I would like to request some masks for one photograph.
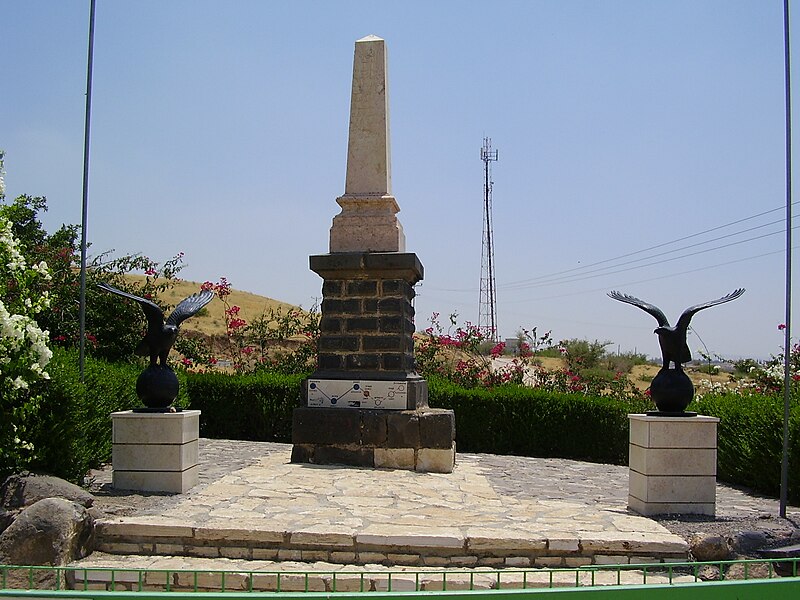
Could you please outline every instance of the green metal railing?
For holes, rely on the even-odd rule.
[[[373,597],[383,596],[443,594],[449,596],[469,595],[471,600],[485,594],[534,594],[551,593],[565,600],[593,592],[592,598],[637,598],[646,593],[648,600],[660,598],[780,598],[800,599],[800,558],[785,559],[726,561],[708,563],[681,563],[593,566],[560,569],[478,569],[438,570],[391,569],[371,571],[345,568],[327,571],[288,571],[131,569],[88,567],[45,567],[0,565],[0,600],[12,598],[107,598],[135,594],[138,600],[206,596],[246,596],[253,593],[278,593],[287,597],[329,596],[332,592],[343,598],[368,592]],[[719,581],[705,581],[709,576],[718,577]]]

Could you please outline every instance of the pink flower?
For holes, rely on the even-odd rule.
[[[157,270],[151,267],[144,271],[147,276],[153,276],[157,274]]]
[[[786,325],[782,323],[777,326],[777,327],[779,331],[782,331],[786,329]]]

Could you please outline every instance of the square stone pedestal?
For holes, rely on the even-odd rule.
[[[128,490],[182,493],[197,485],[199,477],[198,457],[199,423],[200,410],[188,410],[174,413],[153,413],[126,411],[112,413],[113,434],[112,475],[113,487]]]
[[[681,417],[667,417],[630,414],[629,474],[629,491],[628,508],[645,516],[671,513],[715,515],[715,508],[717,451],[717,430],[718,418],[705,416]]]

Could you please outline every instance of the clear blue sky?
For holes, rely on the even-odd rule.
[[[693,325],[711,351],[726,356],[767,356],[780,350],[784,297],[783,223],[784,188],[783,18],[781,0],[547,0],[480,2],[324,2],[97,0],[88,231],[93,251],[141,252],[161,261],[182,250],[186,255],[185,278],[200,281],[226,276],[235,287],[308,307],[321,295],[321,279],[308,269],[308,256],[328,251],[328,232],[344,185],[354,40],[373,33],[388,41],[393,181],[409,251],[417,253],[426,269],[416,305],[418,329],[434,311],[477,321],[484,169],[479,153],[484,135],[491,137],[500,157],[493,167],[496,282],[501,335],[512,336],[520,326],[552,329],[554,337],[611,340],[622,348],[659,355],[654,320],[644,312],[608,299],[604,293],[616,288],[659,305],[673,321],[685,307],[746,286],[742,299],[696,314]],[[89,0],[0,0],[0,55],[3,63],[0,99],[0,147],[6,151],[6,193],[48,196],[47,227],[80,222],[84,109]],[[744,219],[749,220],[674,244],[660,245]],[[693,334],[688,341],[693,351],[702,345]],[[612,260],[654,246],[655,250]]]

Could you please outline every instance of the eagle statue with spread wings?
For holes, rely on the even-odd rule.
[[[103,290],[138,302],[146,316],[148,325],[146,334],[134,351],[137,355],[150,357],[150,366],[156,366],[159,361],[161,366],[166,366],[168,355],[177,337],[180,325],[185,320],[193,316],[211,301],[215,295],[212,291],[207,290],[191,295],[180,302],[165,321],[163,310],[153,302],[149,300],[124,291],[105,283],[101,283],[97,285]]]
[[[657,416],[690,416],[696,414],[684,411],[694,396],[694,388],[690,378],[683,370],[682,364],[691,361],[691,355],[687,342],[687,333],[692,317],[699,311],[737,299],[745,292],[745,288],[739,288],[721,298],[692,306],[683,311],[675,326],[671,326],[661,309],[638,298],[615,291],[608,293],[610,298],[638,307],[651,315],[658,321],[658,326],[654,331],[658,336],[662,357],[662,367],[650,384],[650,395],[659,410],[653,414]]]
[[[633,305],[645,311],[657,319],[658,327],[653,331],[658,335],[663,361],[663,368],[668,368],[671,362],[679,369],[682,364],[692,360],[690,351],[686,340],[688,328],[692,317],[701,310],[731,301],[739,297],[745,292],[745,288],[739,288],[721,298],[692,306],[683,311],[675,326],[670,326],[668,319],[658,307],[632,296],[615,291],[609,292],[608,296],[616,300]]]

